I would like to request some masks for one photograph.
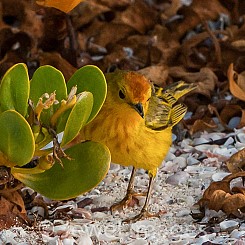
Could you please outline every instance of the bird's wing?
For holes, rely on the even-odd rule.
[[[178,123],[184,116],[187,110],[186,106],[180,103],[178,103],[178,99],[189,92],[195,88],[194,86],[181,81],[182,82],[175,83],[166,89],[164,89],[158,86],[154,85],[152,95],[150,99],[149,104],[148,110],[146,116],[146,126],[155,130],[161,130],[167,127],[172,127]]]

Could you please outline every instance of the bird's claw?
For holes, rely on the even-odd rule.
[[[143,208],[140,213],[140,214],[137,215],[131,218],[129,218],[122,221],[125,223],[132,223],[143,219],[155,217],[160,218],[161,215],[167,212],[162,210],[156,213],[152,213],[148,211],[149,210]]]
[[[111,213],[114,211],[118,210],[122,210],[128,206],[129,206],[131,202],[132,202],[134,197],[132,196],[134,195],[128,194],[122,199],[122,200],[114,204],[110,207]]]
[[[128,192],[124,198],[120,201],[114,204],[110,207],[111,213],[116,210],[122,210],[127,207],[131,206],[131,207],[135,205],[135,203],[138,203],[138,199],[135,197],[140,196],[144,196],[147,194],[144,192]]]

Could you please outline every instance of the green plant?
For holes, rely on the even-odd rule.
[[[9,168],[13,177],[43,195],[55,200],[61,200],[73,198],[95,187],[104,177],[108,171],[110,160],[110,154],[106,146],[99,143],[90,141],[80,143],[75,145],[70,143],[75,139],[82,127],[88,123],[96,116],[104,102],[106,95],[106,82],[103,74],[96,66],[87,66],[83,67],[76,72],[66,84],[62,73],[58,70],[51,66],[43,66],[37,69],[30,82],[27,68],[25,64],[21,63],[15,65],[8,70],[2,79],[0,89],[0,166],[5,166]],[[63,136],[61,142],[58,141],[58,134],[63,132]]]

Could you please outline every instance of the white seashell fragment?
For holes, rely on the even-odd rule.
[[[188,174],[189,173],[195,174],[200,173],[213,172],[214,171],[218,168],[216,167],[200,166],[196,166],[197,165],[193,166],[187,166],[185,170]]]
[[[237,136],[238,140],[242,143],[245,143],[245,134],[243,133],[238,133]]]
[[[44,217],[45,216],[44,213],[44,208],[43,207],[35,206],[31,209],[31,211],[34,215],[35,212],[35,215],[40,215],[38,216]]]
[[[215,149],[220,147],[218,145],[214,145],[206,144],[204,145],[202,145],[194,146],[195,149],[202,152],[206,152],[210,151],[208,152],[213,152],[214,150]]]
[[[243,231],[245,231],[245,223],[242,223],[239,229]]]
[[[204,138],[195,138],[193,141],[193,145],[195,146],[207,143],[210,141]]]
[[[156,226],[156,222],[155,221],[145,220],[140,220],[142,221],[137,221],[137,222],[132,224],[131,227],[132,230],[138,233],[146,233],[150,234],[149,233],[154,231]]]
[[[195,158],[191,156],[188,156],[187,159],[187,165],[195,165],[200,163],[200,161]]]
[[[104,195],[100,195],[102,196],[99,196],[93,199],[93,204],[97,206],[105,205],[113,203],[115,201],[115,197],[107,195],[108,196]]]
[[[119,237],[114,236],[111,234],[107,235],[109,234],[100,234],[98,239],[101,241],[106,242],[113,242],[121,240],[120,239]]]
[[[90,237],[88,236],[90,235],[88,235],[84,233],[85,234],[80,234],[80,238],[79,236],[78,243],[76,244],[81,245],[93,245],[93,243]]]
[[[176,157],[173,161],[174,165],[175,164],[181,169],[185,168],[187,164],[187,162],[186,158],[179,156],[180,157]]]
[[[148,243],[146,240],[142,239],[136,239],[136,240],[130,243],[127,244],[129,245],[147,245]]]
[[[244,230],[242,231],[237,230],[239,229],[234,229],[231,233],[230,235],[232,239],[233,238],[239,239],[241,237],[245,236],[245,231]]]
[[[112,163],[111,162],[109,171],[112,173],[114,173],[120,170],[120,166],[121,165]]]
[[[221,180],[225,177],[229,175],[230,175],[230,173],[224,172],[219,172],[212,175],[212,180],[216,182],[216,181],[220,181]]]
[[[188,179],[190,176],[187,172],[181,171],[179,172],[178,172],[170,176],[166,179],[166,182],[167,184],[176,185],[186,184],[188,180]]]
[[[210,243],[212,239],[215,238],[216,234],[214,233],[210,233],[212,234],[206,234],[202,236],[200,236],[197,240],[196,238],[195,244],[201,245],[207,242],[207,244],[210,240]]]
[[[192,140],[190,139],[186,139],[182,140],[181,144],[181,148],[185,149],[186,152],[188,152],[188,151],[193,149],[192,145],[191,147],[192,143]]]
[[[176,134],[172,134],[172,142],[174,142],[177,138]]]
[[[180,211],[176,213],[176,217],[182,217],[190,215],[190,210],[188,209],[182,209],[184,210],[180,210]]]
[[[214,154],[216,154],[224,156],[229,157],[238,151],[237,150],[236,148],[215,148],[213,151]]]
[[[166,163],[168,161],[173,161],[173,160],[176,156],[171,152],[169,151],[166,157],[165,158]]]
[[[67,222],[66,224],[58,225],[53,227],[53,231],[55,232],[62,231],[67,231],[69,229],[69,225]]]
[[[239,222],[234,220],[224,220],[226,221],[222,221],[220,224],[220,227],[221,231],[231,231],[239,227]]]
[[[239,124],[241,120],[241,118],[239,117],[233,117],[233,119],[232,117],[228,123],[228,127],[232,129],[237,128],[237,127]]]
[[[233,137],[229,137],[224,144],[226,146],[228,146],[234,143],[234,141]]]
[[[75,240],[72,238],[66,238],[62,240],[63,244],[64,245],[74,245],[75,244]]]
[[[101,220],[109,216],[108,215],[108,214],[100,212],[95,212],[95,214],[94,212],[92,216],[93,218],[93,219],[97,220]]]
[[[170,172],[176,172],[178,170],[178,166],[172,161],[167,161],[169,162],[165,162],[162,168],[163,171]]]

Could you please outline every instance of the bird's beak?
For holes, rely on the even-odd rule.
[[[144,117],[144,109],[141,103],[136,103],[138,104],[133,104],[132,106],[139,114],[143,119]]]

